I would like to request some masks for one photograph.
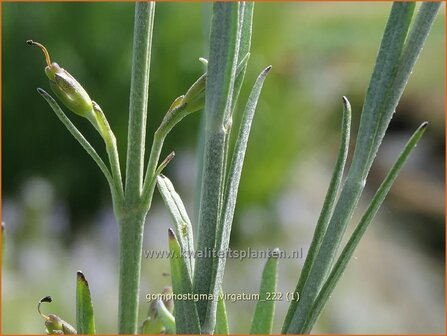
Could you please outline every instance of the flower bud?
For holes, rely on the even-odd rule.
[[[89,96],[82,86],[78,83],[74,77],[56,63],[51,61],[47,49],[41,44],[31,40],[25,41],[30,45],[38,46],[44,53],[47,65],[45,69],[45,72],[50,82],[50,87],[63,104],[73,112],[83,117],[87,117],[94,112],[92,112],[92,102]]]
[[[189,114],[190,113],[197,111],[203,108],[205,103],[205,90],[207,74],[203,74],[188,90],[181,102],[186,105],[186,108]]]

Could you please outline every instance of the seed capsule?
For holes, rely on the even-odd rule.
[[[39,313],[45,320],[45,325],[47,330],[47,334],[58,334],[56,335],[63,334],[78,334],[74,327],[69,324],[56,315],[52,314],[46,315],[40,311],[40,307],[43,302],[51,303],[53,299],[49,296],[46,296],[39,301],[37,308]]]
[[[62,68],[55,62],[51,62],[49,54],[46,48],[41,44],[30,40],[25,41],[30,45],[38,46],[44,54],[47,65],[45,68],[45,72],[49,80],[51,89],[63,103],[63,104],[73,112],[83,117],[90,118],[93,112],[92,102],[89,96],[82,86],[77,82],[75,78]]]

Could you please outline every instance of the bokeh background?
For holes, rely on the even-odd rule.
[[[31,38],[46,45],[53,59],[75,76],[104,110],[117,137],[122,163],[125,159],[134,5],[130,3],[2,3],[2,157],[2,218],[6,227],[6,241],[2,277],[2,333],[43,333],[43,322],[35,310],[38,299],[51,294],[55,301],[43,309],[75,323],[75,272],[81,268],[89,280],[96,312],[97,330],[102,333],[116,332],[117,296],[117,229],[105,180],[93,162],[57,119],[47,104],[36,92],[37,86],[49,90],[42,53],[24,43]],[[307,250],[330,177],[338,147],[342,94],[349,98],[353,107],[353,130],[355,134],[363,100],[391,3],[257,3],[255,9],[252,52],[239,106],[243,107],[249,89],[263,67],[271,63],[274,68],[266,81],[255,118],[242,178],[232,238],[232,248]],[[410,133],[424,120],[430,121],[430,127],[393,188],[379,215],[367,233],[314,331],[328,333],[445,333],[444,282],[445,211],[444,207],[445,9],[443,5],[373,167],[354,225]],[[173,99],[184,92],[203,70],[197,58],[206,56],[210,4],[190,3],[159,3],[156,10],[150,89],[148,141]],[[177,155],[166,171],[194,217],[197,136],[202,113],[196,113],[183,121],[169,136],[163,153],[175,150]],[[228,260],[223,291],[237,293],[256,293],[265,259]],[[147,220],[144,249],[166,249],[170,219],[156,191],[153,207]],[[142,266],[141,321],[149,306],[144,302],[145,293],[159,293],[169,282],[169,260],[144,260]],[[231,331],[237,333],[248,332],[255,302],[227,302]],[[304,259],[280,261],[279,291],[293,291]],[[69,114],[92,144],[104,155],[101,141],[85,121]],[[279,332],[288,306],[288,302],[278,302],[274,332]]]

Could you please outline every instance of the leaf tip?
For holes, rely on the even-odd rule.
[[[45,95],[47,93],[41,88],[37,88],[37,92],[42,95]]]
[[[342,101],[345,108],[350,108],[350,103],[346,96],[342,96]]]
[[[208,60],[202,57],[200,57],[199,60],[206,68],[208,65]]]
[[[84,275],[82,271],[78,270],[80,271],[77,271],[77,279],[78,283],[82,284],[90,291],[88,282]]]
[[[156,174],[159,175],[165,168],[175,156],[175,152],[173,150],[163,161],[159,166],[157,169]]]
[[[425,121],[420,125],[420,128],[421,130],[425,130],[427,128],[428,124],[428,123],[429,122]]]
[[[171,227],[170,229],[169,227],[168,232],[169,241],[170,240],[176,240],[176,237],[174,232]]]
[[[82,271],[78,270],[77,273],[77,279],[86,283],[87,283],[87,282],[84,275]]]
[[[173,151],[165,158],[164,162],[166,162],[166,166],[175,156],[175,152]]]
[[[264,76],[265,75],[269,73],[272,68],[272,65],[267,66],[263,71]]]

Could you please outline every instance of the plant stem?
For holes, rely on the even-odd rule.
[[[211,28],[209,60],[207,74],[205,107],[206,119],[205,144],[199,218],[197,251],[214,250],[220,212],[222,204],[222,195],[225,171],[225,141],[229,127],[228,122],[231,116],[232,97],[236,70],[238,42],[239,4],[216,2],[213,8],[213,15]],[[204,257],[197,257],[194,278],[194,293],[202,294],[215,293],[211,287],[213,280],[212,268],[215,261],[214,258]],[[215,316],[215,303],[211,300],[198,300],[197,307],[203,333],[210,333],[214,332]]]
[[[120,334],[135,334],[137,329],[139,290],[142,250],[143,230],[147,209],[141,208],[141,193],[143,178],[144,154],[149,78],[151,47],[155,2],[138,2],[135,6],[135,16],[131,86],[128,137],[125,198],[122,213],[118,216],[120,253],[119,300],[118,329]],[[113,150],[109,153],[114,157],[114,148],[107,148]]]
[[[134,206],[139,200],[141,193],[143,178],[144,156],[147,112],[149,78],[151,46],[154,16],[155,3],[151,2],[137,2],[135,9],[135,19],[133,49],[132,72],[130,99],[130,104],[128,134],[127,159],[126,182],[125,195],[127,205]]]
[[[121,334],[135,334],[137,331],[137,325],[139,294],[139,288],[141,264],[142,252],[143,230],[145,218],[145,214],[136,214],[131,212],[127,215],[119,219],[120,236],[119,249],[119,265],[120,269],[119,292],[119,328],[118,332]]]
[[[124,197],[120,169],[119,158],[115,137],[106,140],[106,150],[109,157],[110,166],[111,166],[114,183],[115,192],[116,192],[118,199],[116,202],[119,203],[115,207],[115,211],[121,211],[120,207],[123,205]],[[118,205],[121,205],[119,208]],[[119,215],[119,213],[116,214]]]
[[[93,110],[95,113],[95,119],[91,120],[92,124],[97,130],[103,139],[105,144],[110,164],[114,187],[117,196],[114,198],[114,208],[116,217],[121,216],[121,212],[124,205],[124,195],[120,165],[119,154],[117,149],[116,138],[104,113],[98,104],[93,101]]]
[[[154,190],[156,183],[156,173],[157,167],[161,153],[162,149],[167,133],[159,128],[154,134],[150,155],[147,168],[146,175],[143,188],[142,197],[141,207],[148,210],[150,208]]]

